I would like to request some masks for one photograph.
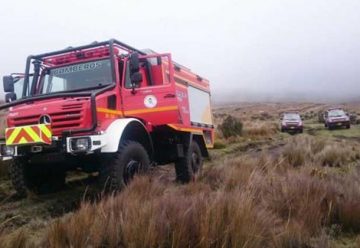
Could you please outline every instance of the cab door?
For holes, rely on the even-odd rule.
[[[158,54],[154,55],[139,56],[139,68],[138,72],[141,74],[142,80],[136,87],[132,87],[130,65],[130,61],[126,59],[124,68],[125,72],[122,74],[124,75],[122,87],[123,113],[124,117],[133,117],[138,118],[151,125],[161,125],[179,122],[179,115],[178,104],[175,92],[175,84],[173,78],[173,67],[171,63],[171,58],[170,54]]]

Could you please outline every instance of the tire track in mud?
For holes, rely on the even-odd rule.
[[[0,186],[2,193],[0,197],[0,235],[6,235],[21,228],[28,228],[33,232],[46,227],[50,221],[65,214],[77,210],[83,200],[93,200],[97,197],[93,193],[88,191],[87,184],[89,180],[88,178],[78,181],[67,183],[64,189],[60,191],[52,193],[36,195],[30,193],[27,198],[18,198],[15,192],[12,188],[9,180],[0,180]],[[8,190],[5,195],[4,190]]]

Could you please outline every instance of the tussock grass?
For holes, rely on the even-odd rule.
[[[50,229],[45,246],[56,247],[72,246],[77,247],[95,246],[126,247],[173,247],[243,247],[247,245],[251,247],[262,247],[272,240],[271,230],[275,222],[271,217],[271,212],[259,208],[249,192],[237,189],[229,191],[217,190],[212,190],[207,185],[200,183],[179,187],[167,188],[159,182],[154,182],[146,178],[137,178],[131,186],[121,194],[115,197],[110,197],[96,205],[85,203],[77,214],[69,216],[56,222]]]
[[[13,233],[5,238],[2,237],[0,231],[0,241],[1,247],[8,248],[14,248],[12,247],[21,248],[30,248],[37,247],[31,241],[31,240],[26,230],[25,229],[22,229],[18,230]]]
[[[356,148],[344,142],[334,142],[329,139],[321,138],[317,138],[307,135],[303,135],[301,136],[297,136],[292,138],[283,150],[282,155],[286,162],[293,166],[300,166],[306,164],[313,164],[325,166],[334,166],[339,167],[347,164],[358,159],[359,157],[359,150]]]
[[[266,136],[267,137],[275,134],[278,130],[277,124],[276,123],[268,122],[248,122],[250,123],[246,123],[244,129],[244,134],[245,136],[254,137],[262,137]]]
[[[332,237],[327,230],[337,224],[341,230],[349,232],[360,232],[360,171],[352,169],[345,173],[335,173],[333,168],[314,165],[316,159],[309,164],[306,158],[303,166],[294,169],[292,161],[284,161],[263,155],[256,158],[247,156],[228,158],[206,169],[199,181],[188,185],[178,185],[164,182],[145,176],[136,178],[132,184],[120,194],[107,197],[98,203],[84,203],[79,211],[58,220],[51,225],[43,243],[46,247],[57,247],[70,246],[75,247],[98,246],[119,247],[324,247],[330,247]],[[306,139],[302,141],[314,148],[306,151],[314,157],[327,147],[324,143]],[[314,155],[313,150],[318,151]]]

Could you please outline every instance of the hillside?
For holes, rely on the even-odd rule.
[[[76,173],[69,174],[66,189],[56,193],[30,196],[26,199],[17,199],[4,172],[0,184],[0,244],[5,247],[145,247],[187,247],[360,247],[360,125],[355,125],[350,129],[327,131],[317,120],[317,112],[328,106],[321,104],[304,103],[300,104],[259,103],[216,107],[214,113],[217,126],[230,114],[240,119],[244,126],[242,135],[225,139],[218,131],[216,148],[211,151],[211,160],[207,161],[202,176],[195,182],[185,185],[176,184],[173,166],[154,167],[149,175],[138,177],[120,194],[108,196],[98,195],[93,189],[95,177]],[[302,112],[305,119],[305,133],[297,135],[281,134],[278,129],[279,113],[291,109],[296,109]],[[347,110],[360,114],[360,104],[345,104]]]

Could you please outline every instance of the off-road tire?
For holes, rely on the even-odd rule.
[[[190,147],[187,152],[185,156],[183,158],[179,158],[175,163],[176,176],[177,180],[178,181],[182,183],[188,183],[195,180],[201,174],[203,165],[203,159],[201,151],[199,146],[196,141],[193,140]]]
[[[146,173],[149,169],[150,165],[150,161],[149,156],[146,150],[140,143],[133,141],[125,141],[120,144],[117,153],[111,154],[104,156],[102,160],[101,165],[99,172],[99,186],[102,191],[107,192],[117,191],[121,190],[131,181],[132,177],[136,174],[142,173]],[[129,167],[135,165],[130,163],[137,163],[133,169],[135,169],[135,172]],[[129,173],[133,172],[134,174]]]
[[[18,196],[23,197],[27,196],[27,189],[28,191],[26,180],[25,170],[24,165],[25,167],[25,161],[18,159],[14,158],[10,163],[9,168],[9,175],[13,186],[16,191]]]
[[[349,124],[347,124],[346,127],[346,129],[350,129],[351,125]]]
[[[28,191],[32,191],[38,193],[48,193],[52,192],[57,191],[63,187],[65,183],[66,174],[64,170],[56,168],[51,168],[48,166],[35,165],[29,164],[25,159],[21,158],[15,158],[11,160],[9,168],[9,172],[11,181],[13,186],[16,191],[18,196],[22,197],[26,197]],[[55,164],[50,166],[56,166]]]

